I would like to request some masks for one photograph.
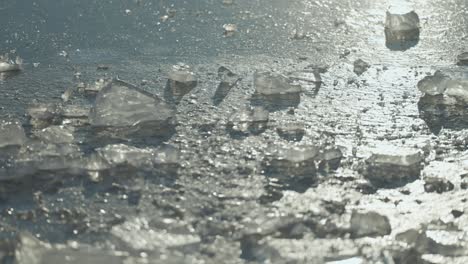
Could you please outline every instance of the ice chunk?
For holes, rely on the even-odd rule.
[[[15,260],[11,263],[22,264],[51,264],[66,263],[70,264],[89,263],[114,264],[136,263],[137,261],[128,257],[124,257],[120,254],[105,251],[89,245],[80,244],[76,242],[69,245],[54,245],[40,241],[28,234],[22,233],[10,243],[13,251],[11,255]]]
[[[148,169],[165,166],[172,167],[177,167],[180,162],[179,154],[178,150],[173,147],[169,146],[158,148],[138,148],[121,144],[109,145],[103,148],[97,149],[97,154],[105,160],[110,166],[115,167],[125,165],[129,165],[135,168],[144,168]]]
[[[83,87],[79,87],[79,89],[82,89],[86,94],[93,95],[97,94],[100,91],[105,87],[109,85],[112,85],[113,80],[111,79],[105,79],[101,78],[97,80],[96,80],[94,84],[88,85],[84,85]]]
[[[448,180],[440,178],[432,177],[427,177],[429,178],[425,178],[425,181],[424,188],[426,192],[436,192],[440,194],[444,192],[452,191],[454,188],[454,184]]]
[[[363,74],[365,72],[370,68],[370,65],[366,62],[361,59],[359,59],[354,62],[354,73],[355,73],[359,76]]]
[[[418,101],[418,106],[420,117],[425,121],[432,133],[438,134],[442,128],[442,127],[450,129],[459,130],[464,129],[468,127],[468,111],[466,108],[465,104],[460,102],[454,98],[442,95],[432,96],[426,94]]]
[[[218,77],[221,81],[215,93],[213,98],[213,102],[215,105],[219,105],[224,99],[228,94],[230,91],[241,79],[238,75],[235,74],[225,67],[221,66],[218,70]]]
[[[180,155],[177,149],[169,145],[156,148],[139,148],[122,144],[114,144],[98,149],[83,162],[81,166],[82,170],[87,172],[91,180],[95,182],[103,181],[103,176],[108,176],[115,177],[114,180],[128,186],[132,189],[137,189],[142,187],[141,177],[135,176],[151,176],[151,179],[159,181],[158,183],[170,181],[174,181],[180,166]],[[163,177],[158,176],[167,176],[167,178]]]
[[[237,25],[235,24],[224,24],[223,26],[224,32],[224,36],[229,37],[235,36],[234,35],[236,31],[237,33]]]
[[[286,176],[295,174],[300,175],[314,175],[316,167],[315,166],[315,162],[317,159],[319,152],[319,148],[312,146],[298,146],[296,147],[287,148],[283,147],[274,147],[271,149],[269,151],[263,162],[265,169],[267,173],[282,174]]]
[[[99,64],[96,66],[97,70],[101,70],[104,71],[109,70],[111,66],[107,64],[101,64],[103,63]]]
[[[468,52],[464,52],[462,53],[457,56],[457,61],[458,59],[457,65],[463,66],[468,65]]]
[[[280,137],[286,140],[291,141],[301,141],[303,137],[305,134],[304,124],[302,123],[289,123],[281,126],[277,128],[277,132]]]
[[[387,46],[391,49],[406,49],[412,46],[416,45],[419,40],[420,30],[420,23],[419,16],[413,11],[405,14],[393,14],[389,12],[386,13],[385,31],[386,41]]]
[[[5,147],[12,146],[21,146],[25,143],[27,139],[23,128],[20,122],[15,120],[11,121],[0,120],[0,149]]]
[[[454,79],[447,81],[447,87],[445,91],[444,95],[451,97],[452,97],[465,104],[468,103],[468,79],[458,79],[452,80]]]
[[[425,238],[423,235],[422,240],[427,239],[427,250],[433,253],[448,256],[464,256],[467,249],[466,240],[466,235],[464,231],[454,229],[453,231],[448,228],[430,228],[425,232]]]
[[[269,119],[269,112],[261,107],[257,107],[252,109],[244,110],[237,112],[232,116],[230,118],[227,124],[227,130],[233,135],[238,135],[245,136],[250,134],[257,135],[263,133],[267,128],[268,123]]]
[[[296,146],[294,147],[272,147],[267,153],[262,163],[263,168],[266,175],[276,179],[283,185],[285,189],[291,189],[300,192],[305,192],[316,179],[316,161],[317,161],[320,149],[313,146]]]
[[[161,136],[167,136],[172,135],[175,125],[175,111],[159,98],[134,86],[119,80],[115,80],[112,84],[107,86],[100,91],[91,110],[89,118],[90,123],[96,130],[103,130],[107,132],[108,136],[125,138],[135,136],[147,137],[151,138]]]
[[[75,126],[81,126],[89,124],[88,120],[89,116],[90,108],[86,106],[76,105],[69,105],[63,106],[59,104],[35,103],[29,107],[27,111],[30,118],[30,123],[34,128],[39,129],[45,128],[49,126],[54,125],[69,124]]]
[[[308,82],[315,83],[321,83],[322,81],[320,74],[318,71],[313,70],[311,71],[300,71],[292,72],[289,76],[291,79]]]
[[[51,126],[38,131],[33,132],[36,137],[44,142],[48,142],[57,144],[64,143],[71,143],[75,140],[73,135],[74,129],[70,127],[58,126]]]
[[[468,79],[464,76],[448,76],[438,71],[432,76],[428,76],[419,82],[418,88],[425,93],[423,97],[421,97],[418,103],[418,106],[421,118],[425,121],[433,133],[439,133],[442,127],[458,130],[468,127],[468,120],[467,122],[468,112],[466,106],[468,102]]]
[[[16,159],[16,163],[17,167],[22,167],[23,170],[29,170],[32,174],[38,172],[47,172],[70,171],[75,170],[78,162],[81,160],[82,156],[81,150],[77,145],[71,144],[55,144],[39,142],[31,142],[20,150]]]
[[[17,153],[15,157],[5,166],[0,166],[0,180],[10,182],[26,184],[28,186],[32,185],[35,188],[47,189],[50,185],[47,183],[55,182],[59,179],[58,175],[67,175],[65,176],[77,175],[82,172],[80,164],[83,157],[79,147],[72,144],[57,144],[45,143],[38,141],[31,141],[24,145]]]
[[[449,80],[449,77],[445,75],[441,72],[440,71],[436,71],[431,77],[431,75],[427,76],[420,81],[418,83],[418,89],[422,92],[433,96],[443,94],[447,87],[447,84]]]
[[[115,236],[121,239],[135,250],[155,250],[163,248],[176,247],[197,243],[201,241],[200,237],[198,235],[188,231],[176,233],[167,232],[167,230],[160,230],[151,227],[149,221],[143,218],[135,218],[112,228],[111,233]]]
[[[290,79],[283,75],[275,73],[267,72],[256,72],[254,75],[254,81],[255,93],[252,99],[260,103],[266,104],[267,106],[278,107],[293,107],[297,106],[300,102],[300,98],[302,91],[301,86],[292,84]]]
[[[0,56],[0,73],[7,72],[18,71],[22,70],[22,66],[23,62],[22,58],[16,57],[15,61],[14,61],[10,59],[8,54],[4,54],[6,55]]]
[[[91,108],[87,106],[77,105],[66,105],[60,110],[62,124],[64,124],[76,127],[87,125],[89,125],[89,116],[90,110]]]
[[[359,212],[355,210],[352,213],[350,223],[351,235],[353,238],[368,237],[375,237],[389,235],[391,232],[391,226],[388,218],[375,212]]]
[[[60,124],[60,108],[58,105],[52,104],[38,103],[34,103],[29,107],[27,111],[30,118],[30,122],[33,127],[38,128],[44,128],[53,124]]]
[[[417,150],[391,146],[382,145],[377,149],[372,150],[372,154],[366,161],[366,167],[364,171],[364,176],[373,184],[377,187],[395,187],[404,185],[419,178],[420,176],[423,158],[422,154]]]
[[[467,249],[466,240],[466,233],[462,230],[458,230],[452,226],[438,225],[440,224],[433,225],[431,224],[427,226],[423,226],[420,230],[412,229],[396,235],[396,239],[402,241],[415,248],[419,253],[424,254],[430,253],[433,254],[439,254],[445,256],[464,256]]]
[[[294,84],[298,84],[302,87],[304,91],[309,90],[310,90],[315,94],[317,94],[322,84],[322,80],[318,69],[313,69],[315,70],[296,71],[289,74],[289,78],[293,80]]]
[[[169,71],[168,79],[164,96],[166,100],[172,102],[179,103],[182,98],[197,86],[198,82],[197,78],[195,74],[188,65],[180,63],[173,66],[170,72]]]
[[[320,170],[329,171],[337,170],[340,166],[343,155],[342,151],[338,148],[334,147],[333,148],[325,149],[321,151],[319,158],[320,162],[319,164],[319,168]]]

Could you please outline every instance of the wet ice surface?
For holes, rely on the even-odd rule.
[[[465,57],[466,29],[464,1],[441,2],[409,1],[415,11],[387,9],[400,2],[352,1],[178,1],[156,4],[149,1],[98,3],[68,1],[61,3],[43,0],[28,9],[12,0],[0,5],[3,51],[25,57],[24,71],[0,75],[0,262],[13,263],[149,263],[467,263],[466,192],[468,184]]]

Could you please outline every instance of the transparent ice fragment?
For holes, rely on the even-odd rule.
[[[264,104],[268,106],[289,107],[293,107],[297,106],[300,102],[300,97],[303,90],[301,86],[293,84],[289,78],[283,75],[277,73],[265,72],[256,72],[254,75],[254,81],[255,93],[253,96],[254,101],[259,101]]]
[[[1,120],[0,123],[0,148],[11,146],[19,146],[23,145],[26,141],[27,140],[24,129],[23,128],[20,122],[15,120],[11,121]]]
[[[393,14],[387,11],[386,17],[385,28],[386,42],[387,46],[391,49],[404,50],[412,46],[416,45],[419,40],[420,32],[420,22],[419,17],[416,12],[412,11],[404,14]]]
[[[422,92],[433,96],[443,94],[447,87],[449,81],[449,77],[445,75],[441,72],[440,71],[436,71],[431,77],[431,75],[427,76],[420,81],[418,83],[418,89]]]
[[[99,130],[104,130],[112,136],[118,136],[129,137],[137,135],[143,137],[153,137],[164,136],[172,134],[175,126],[175,111],[161,99],[156,96],[127,83],[116,79],[111,85],[107,86],[99,92],[90,113],[89,120],[92,127]]]
[[[229,132],[234,135],[238,134],[241,135],[248,135],[250,134],[257,135],[264,132],[267,128],[269,119],[269,112],[261,107],[257,107],[252,109],[243,110],[236,113],[229,119],[227,126]]]
[[[168,79],[164,96],[168,102],[172,102],[179,103],[183,97],[191,91],[197,86],[198,82],[197,78],[195,74],[189,66],[185,64],[181,63],[174,65],[168,75]]]
[[[418,150],[400,147],[382,145],[378,148],[374,149],[372,154],[366,161],[366,168],[364,172],[365,177],[373,183],[377,187],[395,187],[404,185],[417,179],[420,177],[422,167],[423,155]]]
[[[376,212],[363,212],[353,211],[351,217],[351,233],[352,237],[356,238],[363,237],[373,237],[389,235],[391,232],[391,226],[388,217],[381,215]]]

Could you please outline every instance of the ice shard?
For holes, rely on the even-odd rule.
[[[386,45],[389,49],[396,50],[405,50],[418,44],[420,33],[420,21],[419,17],[417,13],[412,11],[404,14],[393,14],[389,12],[386,13],[385,30],[386,41]]]
[[[174,65],[169,73],[165,92],[164,97],[169,102],[179,103],[183,97],[191,91],[197,86],[198,82],[197,78],[195,74],[189,66],[185,64],[180,63],[175,65]]]
[[[114,80],[112,84],[105,87],[100,91],[92,108],[90,113],[89,120],[92,127],[98,131],[102,131],[108,136],[115,138],[119,138],[141,140],[156,140],[159,138],[164,138],[173,134],[175,127],[175,111],[161,99],[154,95],[122,81],[118,80]]]
[[[297,107],[299,104],[301,99],[302,87],[299,85],[293,84],[289,78],[281,74],[268,72],[256,72],[254,75],[254,81],[255,93],[252,98],[253,103],[263,105],[269,109],[274,110],[286,107]]]

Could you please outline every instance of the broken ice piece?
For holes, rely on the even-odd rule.
[[[224,36],[228,37],[232,37],[235,33],[237,30],[237,25],[235,24],[224,24],[223,26],[224,32]]]
[[[96,149],[95,153],[89,156],[82,167],[88,174],[92,182],[99,182],[103,180],[104,176],[109,176],[114,177],[113,181],[116,181],[126,186],[130,189],[137,189],[141,188],[143,178],[137,176],[149,176],[152,180],[161,181],[174,181],[180,166],[180,155],[178,149],[170,145],[161,146],[156,148],[146,147],[148,148],[140,148],[123,144],[114,144]]]
[[[290,38],[296,40],[301,40],[307,37],[307,35],[304,31],[303,29],[298,28],[294,28],[291,33],[290,36],[291,34]]]
[[[418,89],[422,92],[429,95],[433,96],[443,94],[447,87],[449,79],[449,77],[445,75],[441,72],[440,71],[436,71],[431,77],[431,75],[427,76],[420,81],[418,83]]]
[[[305,134],[304,124],[302,123],[287,123],[277,128],[277,132],[280,137],[286,140],[291,141],[301,141],[303,137]]]
[[[221,80],[221,81],[215,93],[213,98],[213,102],[215,105],[219,105],[224,99],[228,94],[230,91],[241,79],[238,75],[235,74],[225,67],[221,66],[218,70],[218,76]]]
[[[388,217],[381,215],[376,212],[359,212],[355,210],[352,213],[350,223],[351,235],[353,238],[368,237],[375,237],[389,235],[391,232],[391,226]]]
[[[292,84],[290,79],[283,75],[275,73],[267,72],[256,72],[254,75],[254,81],[255,93],[252,98],[255,103],[265,104],[266,106],[277,107],[296,107],[300,102],[300,97],[303,90],[300,85],[296,85]]]
[[[98,64],[97,66],[97,70],[109,70],[110,68],[110,66],[106,64]]]
[[[421,235],[420,241],[417,241],[423,245],[418,245],[421,247],[426,246],[426,250],[427,250],[434,254],[438,254],[446,256],[464,256],[467,249],[466,240],[466,233],[461,230],[451,229],[446,227],[442,227],[430,227],[426,230],[424,235]]]
[[[442,128],[457,130],[461,130],[468,127],[468,113],[465,103],[460,102],[454,98],[443,95],[431,96],[426,94],[418,101],[418,106],[420,117],[425,121],[429,128],[434,134],[438,134]]]
[[[136,263],[139,261],[121,255],[115,252],[105,251],[89,245],[79,244],[75,242],[70,245],[54,245],[40,241],[30,234],[22,233],[9,242],[12,252],[8,253],[14,258],[12,263],[21,264],[40,264],[47,263],[51,264],[64,263],[72,264],[85,263],[115,264],[132,263]]]
[[[140,169],[142,168],[146,169],[163,168],[161,167],[170,168],[176,168],[180,162],[179,153],[177,149],[171,146],[166,146],[158,148],[140,148],[129,146],[122,144],[118,144],[116,145],[111,145],[101,148],[96,151],[99,156],[103,158],[110,166],[115,167],[125,165]]]
[[[299,71],[293,72],[289,74],[289,78],[293,80],[295,85],[296,84],[300,85],[303,89],[304,90],[310,90],[315,94],[317,94],[322,84],[322,80],[320,74],[319,69],[312,69],[314,70],[304,71]]]
[[[30,118],[30,122],[33,127],[38,128],[44,128],[52,124],[60,124],[60,110],[59,106],[52,104],[38,103],[34,103],[29,107],[27,111]]]
[[[421,118],[426,122],[432,132],[437,134],[443,127],[456,130],[465,129],[468,125],[467,119],[468,113],[466,106],[468,103],[468,79],[464,76],[458,77],[448,76],[438,71],[432,76],[427,76],[418,83],[418,88],[426,94],[419,99],[418,106]]]
[[[256,108],[244,110],[237,112],[232,116],[230,118],[227,124],[227,130],[233,135],[238,135],[245,136],[250,134],[257,135],[263,133],[267,129],[269,118],[269,112],[261,107],[256,107]]]
[[[467,249],[465,236],[465,232],[453,227],[437,224],[433,225],[431,224],[418,229],[411,229],[396,235],[396,239],[402,241],[415,248],[420,254],[426,254],[429,252],[432,254],[439,254],[445,256],[464,256]]]
[[[416,45],[419,40],[420,32],[420,23],[419,16],[414,11],[404,14],[393,14],[387,11],[386,16],[385,28],[386,44],[388,48],[393,49],[400,50],[404,50]]]
[[[90,112],[90,107],[81,105],[67,105],[62,108],[60,112],[62,120],[62,124],[77,127],[82,126],[90,124],[89,123],[88,117]]]
[[[458,59],[457,65],[464,66],[468,65],[468,52],[464,52],[462,53],[457,56],[457,61]]]
[[[37,131],[35,131],[34,134],[37,138],[44,142],[48,142],[57,144],[66,143],[71,143],[75,140],[73,135],[74,129],[69,127],[59,126],[51,126]]]
[[[92,127],[99,131],[104,131],[107,136],[120,138],[139,137],[144,140],[149,140],[172,135],[175,128],[175,111],[158,97],[132,85],[119,80],[114,80],[111,85],[107,85],[100,91],[90,112],[89,120]]]
[[[322,81],[320,74],[318,71],[319,70],[314,70],[310,71],[298,71],[290,73],[289,76],[291,79],[308,82],[315,83],[321,83]]]
[[[353,65],[354,65],[354,73],[355,73],[359,76],[363,74],[365,72],[370,68],[370,65],[366,62],[361,59],[359,59],[355,61]]]
[[[172,102],[179,103],[182,98],[197,86],[198,82],[197,78],[195,74],[188,65],[181,63],[174,65],[169,73],[165,92],[164,96],[167,101]]]
[[[340,166],[343,155],[342,151],[338,148],[334,147],[336,148],[332,148],[326,149],[321,151],[319,158],[320,162],[319,165],[319,169],[325,171],[330,171],[337,170]]]
[[[462,53],[457,56],[457,61],[458,59],[457,65],[468,65],[468,52],[464,52]]]
[[[464,104],[468,103],[468,79],[452,79],[447,82],[447,87],[443,95],[454,98],[459,101],[459,102]]]
[[[187,231],[180,231],[176,233],[168,232],[167,229],[160,229],[152,228],[148,222],[148,220],[142,217],[131,219],[122,224],[112,227],[110,233],[120,239],[133,249],[140,251],[154,251],[162,248],[181,247],[185,245],[200,243],[201,239],[197,234]]]
[[[430,96],[443,95],[454,98],[461,102],[465,103],[468,102],[468,81],[465,77],[457,78],[452,78],[443,74],[439,71],[436,71],[433,76],[429,75],[422,79],[418,84],[419,90]]]
[[[15,175],[17,176],[34,175],[38,181],[39,177],[46,179],[57,177],[52,172],[57,173],[62,172],[68,175],[79,171],[79,163],[83,157],[80,149],[77,145],[69,144],[57,144],[38,142],[29,142],[26,147],[21,148],[15,161]]]
[[[0,123],[0,149],[5,147],[14,146],[21,146],[25,143],[27,139],[25,133],[25,132],[20,122],[16,120],[10,121],[1,120]]]
[[[66,124],[74,126],[82,126],[88,123],[88,117],[90,110],[90,108],[86,106],[76,105],[68,105],[64,106],[57,104],[53,104],[33,103],[28,109],[28,114],[30,118],[30,124],[36,129],[40,129],[45,128],[51,125],[57,125]]]
[[[17,57],[16,57],[15,61],[10,60],[8,54],[4,54],[6,55],[0,56],[0,73],[3,72],[19,71],[23,69],[22,68],[23,61],[21,58]]]
[[[397,187],[402,186],[419,178],[421,173],[423,157],[421,153],[417,150],[402,148],[403,147],[386,146],[382,146],[378,149],[374,149],[372,154],[366,161],[366,167],[363,174],[375,187]]]
[[[300,192],[305,192],[316,179],[316,161],[319,154],[319,148],[312,146],[296,146],[292,147],[274,147],[270,148],[262,162],[262,165],[265,173],[268,177],[272,177],[276,179],[287,189],[291,189]]]
[[[112,80],[110,79],[105,79],[101,78],[101,79],[96,80],[94,84],[88,85],[84,85],[84,87],[83,89],[86,94],[93,95],[97,94],[100,91],[105,87],[112,84]],[[82,89],[80,86],[79,89]]]
[[[440,194],[444,192],[452,191],[454,188],[454,184],[448,180],[435,177],[427,177],[429,178],[425,178],[424,190],[429,193],[434,192]]]
[[[73,92],[74,92],[76,88],[74,87],[70,87],[66,89],[64,93],[63,93],[61,97],[64,102],[68,102],[73,94]]]

